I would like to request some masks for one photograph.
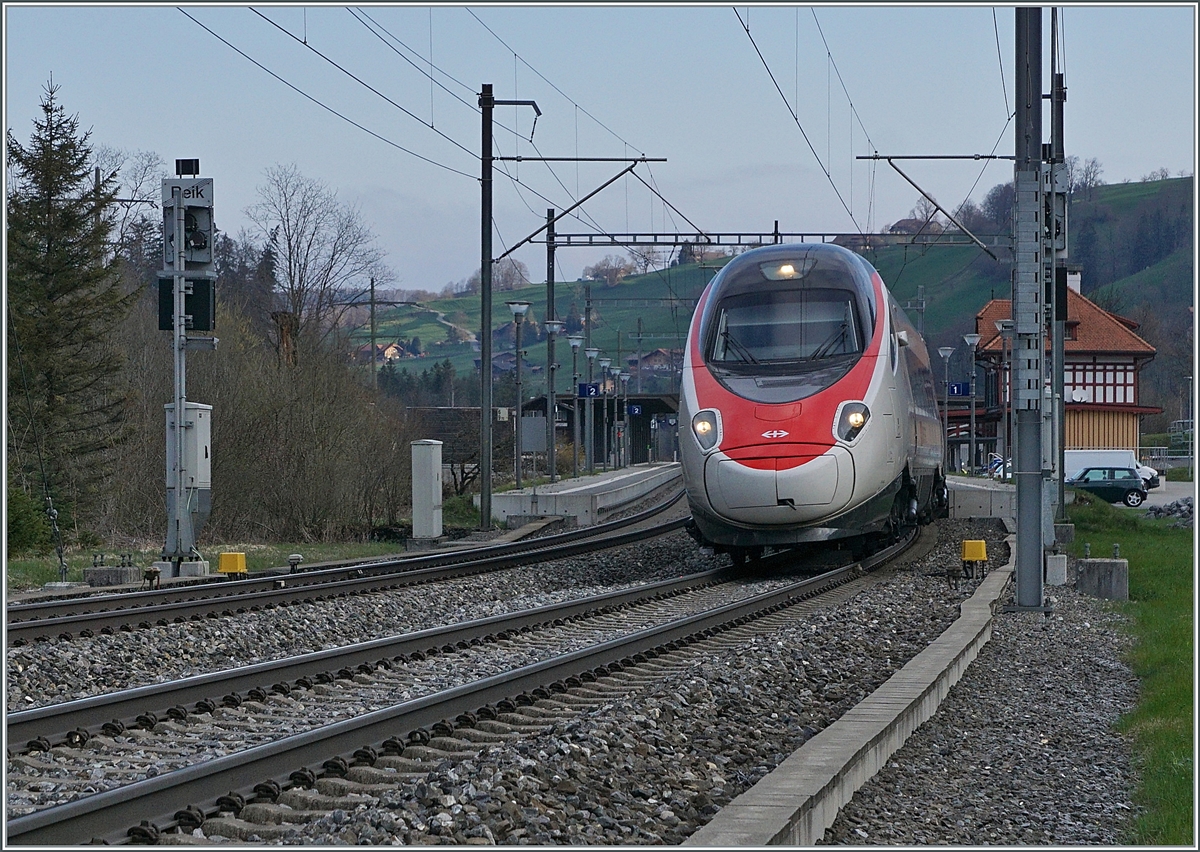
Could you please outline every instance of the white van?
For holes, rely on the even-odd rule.
[[[1159,473],[1155,469],[1139,463],[1134,452],[1130,450],[1106,449],[1090,449],[1086,450],[1064,450],[1064,470],[1065,478],[1072,478],[1086,467],[1112,467],[1133,468],[1137,470],[1144,483],[1147,490],[1158,487],[1160,483]]]

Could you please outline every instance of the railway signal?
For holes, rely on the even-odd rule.
[[[166,405],[166,504],[168,524],[161,562],[154,565],[169,576],[207,573],[207,563],[202,561],[195,545],[197,532],[207,520],[211,503],[211,406],[188,401],[186,391],[186,352],[190,349],[216,349],[217,338],[192,336],[189,332],[212,330],[215,326],[215,299],[213,179],[198,177],[199,159],[176,160],[177,178],[162,180],[164,268],[159,274],[159,329],[172,332],[174,359],[174,400]]]

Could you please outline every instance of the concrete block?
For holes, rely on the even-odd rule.
[[[958,487],[950,489],[950,499],[949,514],[951,518],[1014,517],[1014,493],[1008,489],[999,489]]]
[[[210,563],[206,560],[198,561],[187,561],[180,563],[178,576],[183,577],[191,577],[206,576],[210,574]]]
[[[182,577],[208,576],[210,572],[210,566],[208,561],[203,560],[199,561],[185,561],[180,563],[177,571],[174,561],[157,561],[151,566],[160,569],[160,579],[168,579]],[[139,569],[138,582],[143,578]]]
[[[136,567],[99,566],[99,567],[84,568],[84,580],[89,586],[98,587],[124,585],[141,583],[143,576],[143,569]]]
[[[448,540],[448,536],[440,536],[432,538],[408,538],[405,542],[405,548],[407,552],[430,550],[435,548],[443,544]]]
[[[1128,600],[1128,560],[1107,558],[1105,559],[1080,559],[1077,563],[1077,572],[1076,589],[1082,593],[1099,598],[1113,600]]]
[[[1049,585],[1062,586],[1067,584],[1067,558],[1066,554],[1047,554],[1045,558],[1045,584]]]
[[[1075,537],[1075,531],[1074,524],[1070,523],[1055,523],[1054,528],[1055,535],[1054,541],[1059,544],[1068,544],[1073,542]]]

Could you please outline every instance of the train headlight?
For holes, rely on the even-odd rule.
[[[843,405],[840,412],[836,426],[836,435],[840,440],[849,442],[854,440],[862,430],[870,418],[870,412],[867,406],[860,402],[851,402]]]
[[[693,432],[702,450],[706,452],[712,449],[718,444],[720,435],[719,418],[715,410],[708,409],[699,412],[692,418],[692,426]]]

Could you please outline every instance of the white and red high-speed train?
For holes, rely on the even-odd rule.
[[[944,445],[928,348],[873,268],[862,256],[834,244],[798,243],[755,248],[732,259],[708,285],[697,305],[689,330],[681,388],[679,441],[685,486],[693,517],[693,536],[717,552],[729,552],[736,563],[762,554],[764,549],[833,541],[866,552],[881,539],[895,540],[907,526],[928,522],[945,508]]]

